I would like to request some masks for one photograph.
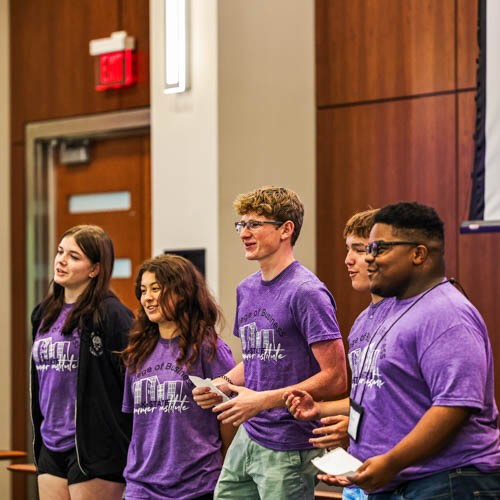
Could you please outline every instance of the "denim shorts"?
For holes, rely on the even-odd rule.
[[[368,498],[378,500],[487,500],[500,499],[500,472],[488,473],[480,472],[475,466],[467,466],[439,473],[420,479],[407,482],[391,492],[375,494],[369,494]]]
[[[349,487],[344,487],[342,491],[342,500],[366,500],[368,497],[366,493],[360,488],[354,485]]]

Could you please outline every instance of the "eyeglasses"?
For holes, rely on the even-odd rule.
[[[239,221],[234,223],[235,228],[238,233],[245,228],[246,228],[252,231],[261,227],[265,224],[274,225],[278,227],[282,225],[284,222],[274,221],[262,221],[251,220],[247,221]]]
[[[420,245],[420,242],[410,241],[389,241],[377,240],[365,246],[366,253],[374,257],[378,255],[386,249],[393,246],[404,245]]]

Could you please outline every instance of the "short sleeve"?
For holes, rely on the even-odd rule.
[[[421,357],[420,364],[423,376],[430,390],[430,394],[433,405],[448,406],[464,406],[479,409],[483,409],[484,393],[486,383],[488,362],[484,342],[481,334],[470,326],[464,325],[455,325],[444,332],[430,344]]]
[[[332,295],[322,283],[313,281],[308,281],[301,284],[293,296],[290,306],[293,317],[300,330],[306,338],[309,345],[320,341],[341,339],[340,329],[337,320],[335,302]]]
[[[219,338],[217,342],[216,352],[214,358],[209,361],[204,348],[203,355],[204,356],[203,363],[204,377],[213,379],[225,374],[235,366],[235,362],[231,350],[227,344]]]

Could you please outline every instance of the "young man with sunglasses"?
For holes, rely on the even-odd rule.
[[[375,216],[375,222],[366,251],[371,292],[383,297],[394,297],[391,307],[378,327],[369,331],[360,330],[349,338],[350,354],[357,348],[361,354],[354,362],[349,433],[351,437],[350,453],[365,462],[349,480],[370,493],[369,498],[398,500],[405,498],[500,498],[500,452],[497,407],[494,398],[494,378],[492,352],[485,324],[478,311],[444,274],[444,224],[432,208],[416,203],[403,202],[384,207]],[[337,478],[326,476],[327,483],[338,484]]]
[[[287,407],[292,415],[299,420],[320,420],[322,425],[312,430],[315,436],[310,441],[315,447],[325,449],[333,449],[339,447],[347,448],[349,443],[348,428],[350,405],[349,398],[332,401],[315,401],[308,392],[295,390],[289,393],[285,394]],[[343,233],[346,246],[345,264],[354,291],[366,293],[370,291],[370,282],[368,274],[368,267],[365,261],[367,245],[377,209],[371,209],[356,213],[350,217],[345,226]],[[371,293],[371,301],[369,306],[358,316],[351,330],[353,335],[359,329],[364,331],[377,325],[384,316],[384,312],[390,305],[390,299],[382,303],[382,298]],[[336,479],[336,483],[349,486],[343,490],[342,496],[343,500],[363,500],[367,498],[362,490],[346,481],[342,484],[342,480]],[[350,363],[353,364],[352,358],[356,359],[360,354],[358,350],[353,350],[350,354]],[[331,479],[326,476],[327,482]]]
[[[203,408],[213,407],[222,422],[240,426],[227,454],[215,494],[215,499],[314,499],[316,469],[309,461],[322,452],[309,443],[315,423],[296,421],[285,408],[283,393],[295,389],[305,389],[317,399],[333,399],[346,391],[346,368],[344,348],[335,314],[335,301],[323,283],[310,271],[294,259],[293,248],[302,227],[304,208],[296,193],[283,187],[264,187],[237,197],[234,206],[241,219],[235,224],[247,259],[259,263],[259,271],[244,280],[237,288],[237,306],[234,333],[241,340],[243,361],[216,382],[223,391],[235,393],[235,397],[224,403],[206,388],[194,389],[195,399]]]

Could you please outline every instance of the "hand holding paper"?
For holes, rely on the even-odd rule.
[[[319,457],[312,459],[312,463],[321,471],[334,476],[351,476],[355,474],[357,470],[362,464],[362,462],[350,454],[342,448],[339,447]]]
[[[189,378],[193,384],[197,387],[209,387],[210,391],[222,396],[222,402],[229,401],[229,397],[224,393],[213,383],[211,379],[204,379],[200,377],[196,376],[189,376]]]

